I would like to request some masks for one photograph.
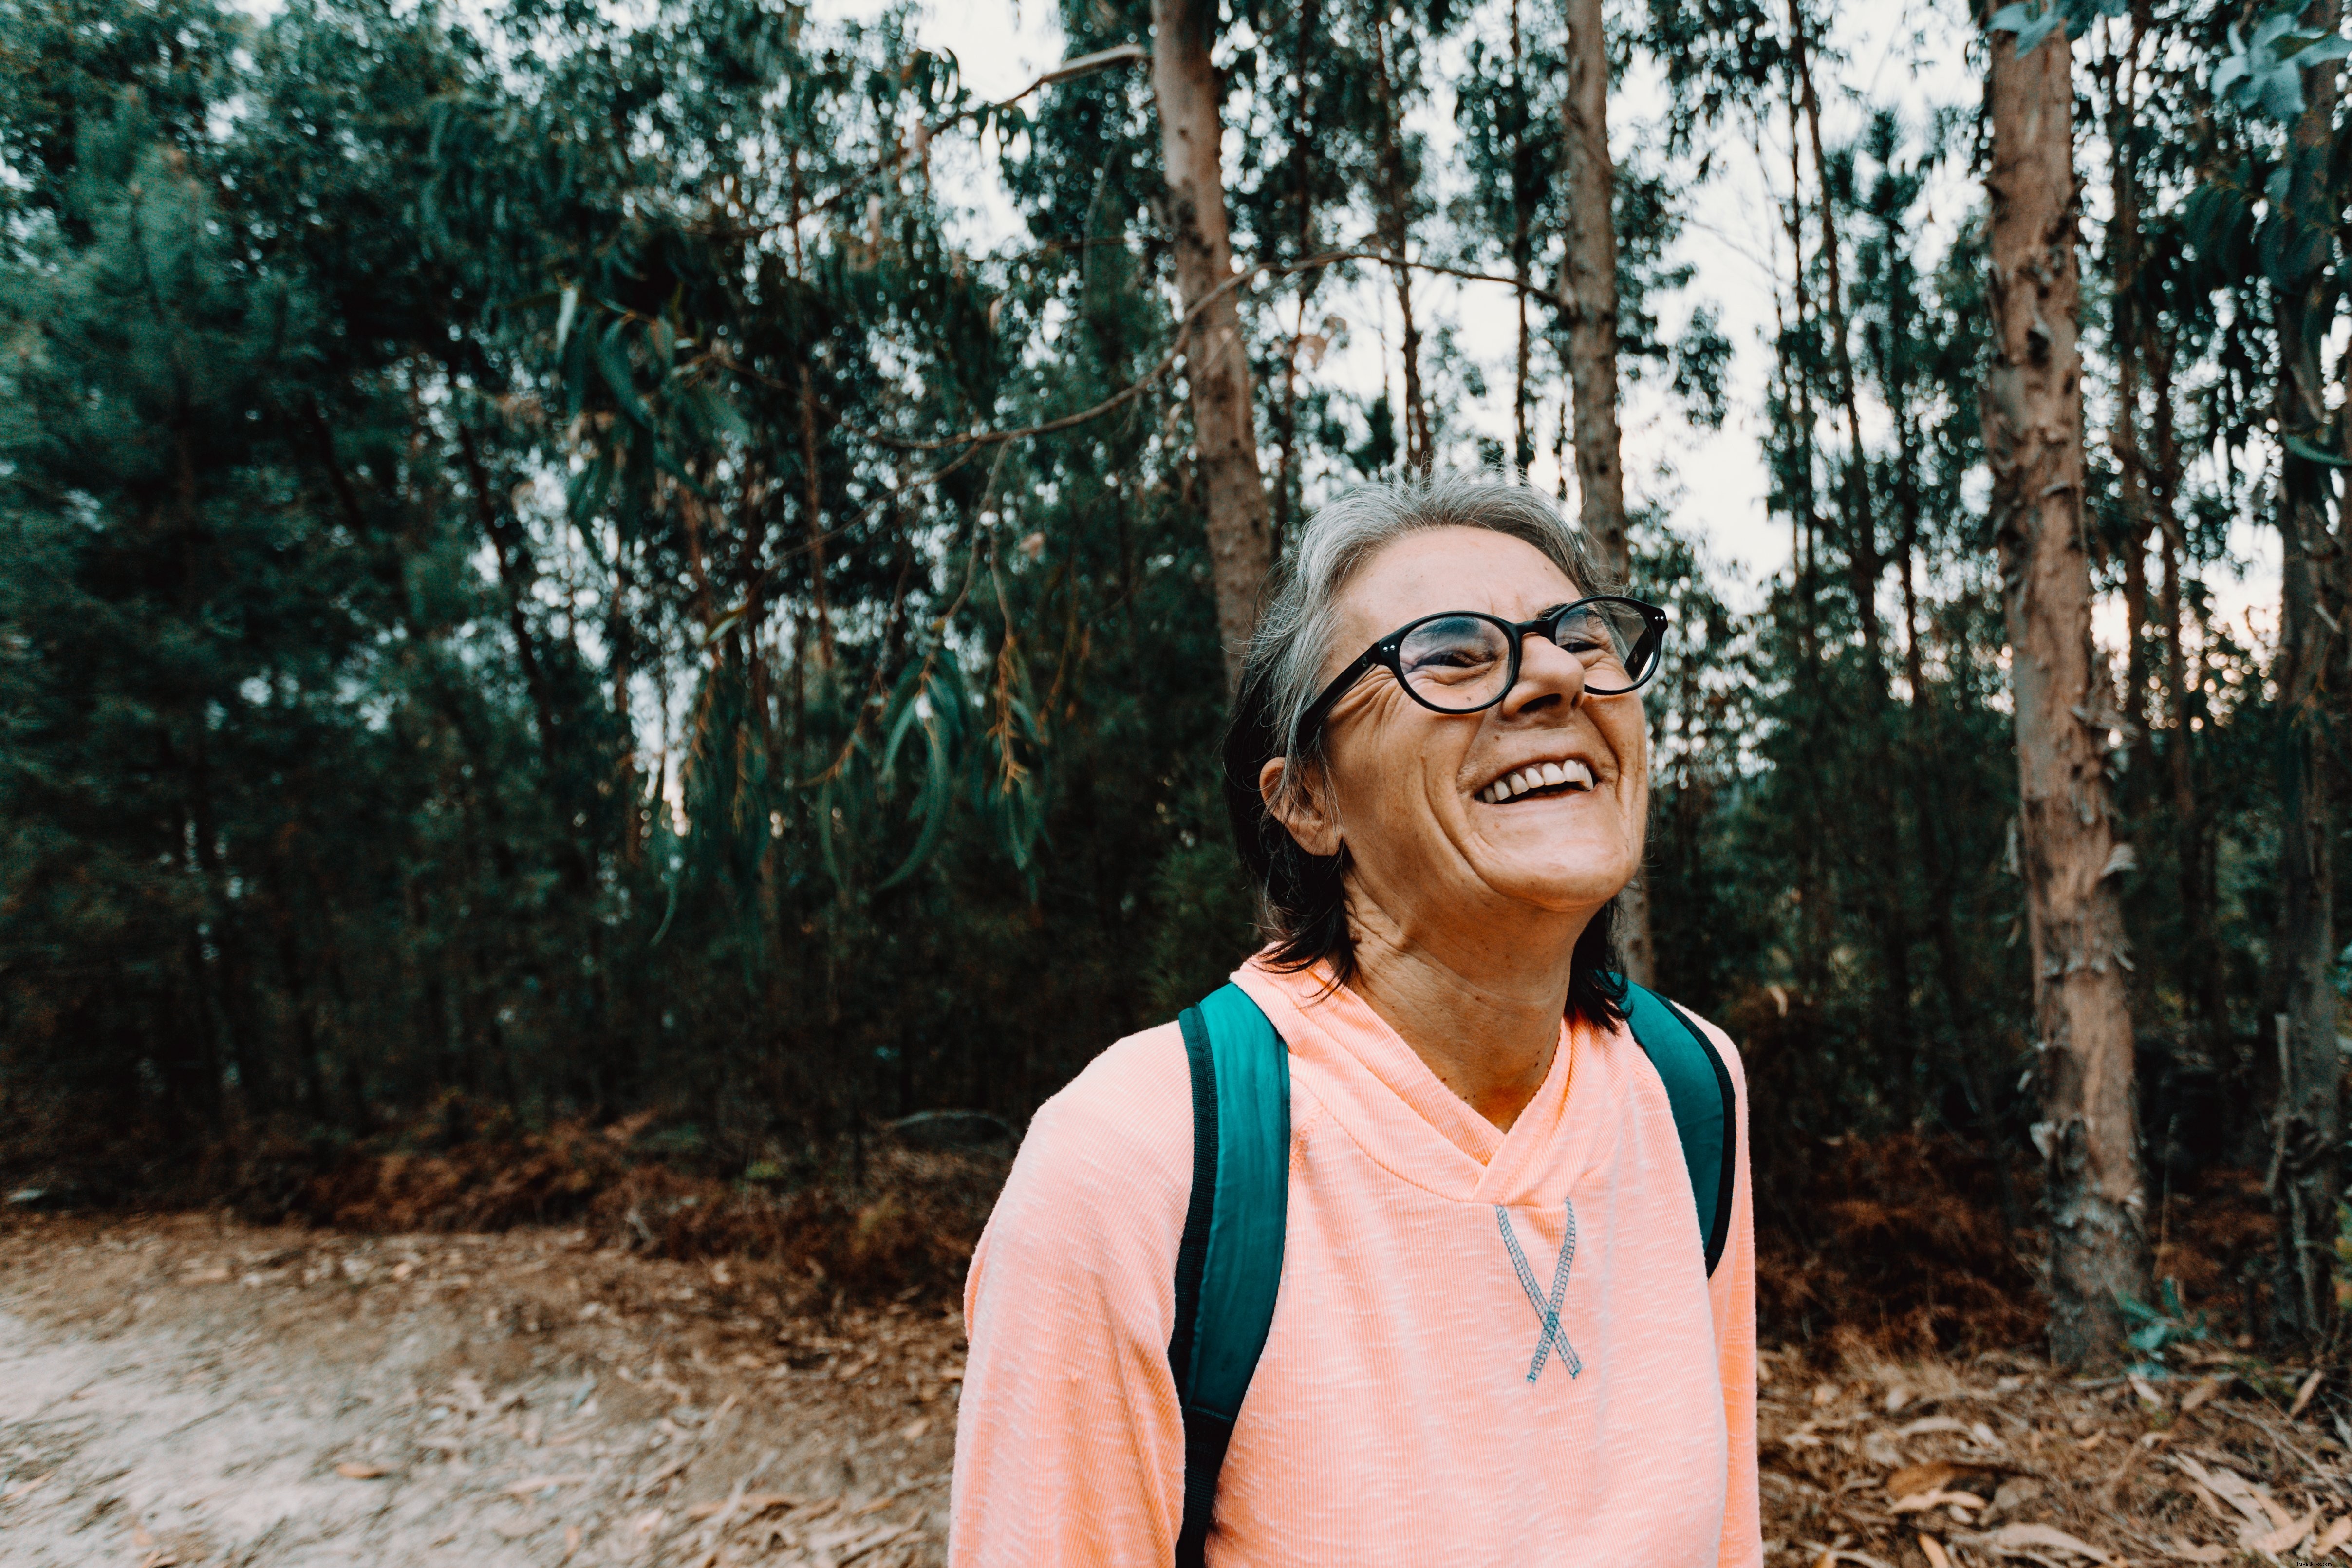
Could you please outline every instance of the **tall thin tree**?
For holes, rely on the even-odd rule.
[[[2084,437],[2071,55],[2062,26],[2021,54],[2016,32],[1990,33],[1990,302],[1994,342],[1979,403],[2011,655],[2014,731],[2020,778],[2019,854],[2026,889],[2042,1112],[2033,1136],[2047,1163],[2053,1356],[2063,1365],[2085,1365],[2109,1359],[2123,1344],[2122,1298],[2146,1296],[2148,1269],[2134,1092],[2134,1037],[2125,985],[2127,956],[2114,874],[2127,865],[2110,814],[2105,751],[2109,703],[2092,644],[2090,566],[2084,532]]]
[[[1238,678],[1240,657],[1255,622],[1261,587],[1272,563],[1268,508],[1255,437],[1251,374],[1238,310],[1221,161],[1221,81],[1210,56],[1216,0],[1153,0],[1153,87],[1160,118],[1178,290],[1189,318],[1186,367],[1218,620],[1229,681]]]
[[[2303,109],[2290,128],[2286,206],[2276,216],[2285,279],[2274,275],[2278,346],[2276,417],[2284,443],[2278,500],[2283,551],[2281,632],[2275,672],[2283,728],[2278,755],[2281,842],[2278,964],[2284,985],[2277,1027],[2280,1076],[2271,1183],[2285,1265],[2278,1301],[2282,1321],[2316,1337],[2330,1321],[2342,1125],[2333,911],[2331,772],[2321,733],[2330,679],[2344,658],[2328,601],[2342,608],[2342,542],[2329,530],[2328,479],[2314,454],[2330,419],[2321,350],[2334,325],[2336,281],[2327,266],[2333,200],[2330,181],[2338,65],[2326,58],[2305,68]],[[2315,0],[2302,17],[2307,29],[2333,36],[2340,20],[2339,0]]]
[[[1569,213],[1559,293],[1567,304],[1568,359],[1574,409],[1574,453],[1579,479],[1580,524],[1608,569],[1622,580],[1630,569],[1618,412],[1618,250],[1614,219],[1614,170],[1608,140],[1607,102],[1610,78],[1601,0],[1566,0],[1570,63],[1568,90],[1561,107]],[[1620,942],[1627,974],[1638,984],[1650,984],[1656,973],[1646,887],[1638,876],[1620,896]]]

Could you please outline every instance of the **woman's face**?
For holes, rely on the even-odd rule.
[[[1350,900],[1375,905],[1408,941],[1444,946],[1449,939],[1486,942],[1538,912],[1571,918],[1575,928],[1625,885],[1639,866],[1645,827],[1648,759],[1644,715],[1638,696],[1588,697],[1580,661],[1546,638],[1526,637],[1518,680],[1499,704],[1474,715],[1443,715],[1415,702],[1386,670],[1370,671],[1338,702],[1325,726],[1328,772],[1280,808],[1288,826],[1311,853],[1351,852]],[[1340,597],[1339,631],[1319,679],[1327,682],[1366,647],[1412,619],[1437,612],[1475,609],[1517,623],[1581,596],[1580,587],[1536,547],[1483,528],[1444,528],[1415,532],[1388,546],[1359,571]],[[1512,795],[1495,789],[1497,783],[1549,763],[1569,782]],[[1283,764],[1276,762],[1261,781],[1272,792]]]

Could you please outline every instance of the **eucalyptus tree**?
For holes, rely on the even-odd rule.
[[[2084,542],[2082,371],[2071,39],[2063,15],[2032,16],[2021,5],[1994,16],[1989,42],[1990,308],[1994,338],[1983,399],[1985,454],[1993,477],[1990,507],[2008,623],[2020,790],[2019,847],[2026,889],[2043,1113],[2033,1137],[2047,1163],[2053,1355],[2065,1365],[2103,1362],[2118,1352],[2126,1326],[2121,1302],[2148,1295],[2132,1023],[2126,989],[2127,953],[2114,876],[2124,868],[2109,798],[2106,751],[2116,723],[2091,641],[2091,569]]]
[[[1176,276],[1187,319],[1187,374],[1205,503],[1206,526],[1229,682],[1239,678],[1240,661],[1256,618],[1258,591],[1272,564],[1267,501],[1258,455],[1253,383],[1236,296],[1223,169],[1222,87],[1210,58],[1219,9],[1214,0],[1154,0],[1152,79],[1161,125]]]

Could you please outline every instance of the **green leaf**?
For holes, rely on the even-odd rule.
[[[727,614],[699,635],[697,645],[700,647],[708,648],[744,618],[748,606],[740,606]]]
[[[580,298],[578,287],[572,285],[562,291],[556,329],[556,351],[559,356],[562,353],[575,319]]]
[[[2282,445],[2292,454],[2305,460],[2340,468],[2352,468],[2352,459],[2318,447],[2300,435],[2287,434],[2282,437]]]
[[[928,766],[924,785],[914,808],[922,819],[922,827],[901,865],[876,886],[877,893],[898,886],[915,874],[936,852],[950,812],[952,784],[948,747],[935,721],[926,721],[923,727],[928,743]]]
[[[637,393],[623,338],[629,322],[627,316],[618,316],[598,342],[596,356],[598,366],[624,415],[651,434],[654,430],[653,416]]]
[[[833,784],[830,780],[819,787],[815,806],[815,817],[820,861],[829,879],[836,888],[845,888],[847,884],[834,836]]]
[[[713,435],[746,445],[753,438],[751,426],[731,401],[708,380],[698,379],[689,383],[685,389],[680,401],[691,411],[701,425]]]

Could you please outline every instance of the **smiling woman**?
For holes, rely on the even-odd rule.
[[[1268,946],[1184,1019],[1118,1042],[1038,1114],[974,1260],[966,1300],[972,1349],[961,1418],[952,1558],[958,1564],[1755,1563],[1761,1558],[1755,1499],[1753,1282],[1742,1078],[1728,1039],[1615,973],[1610,907],[1642,861],[1649,751],[1639,690],[1657,668],[1664,616],[1603,581],[1572,528],[1536,491],[1493,480],[1440,478],[1350,493],[1308,522],[1249,647],[1223,768],[1239,846],[1269,911]]]

